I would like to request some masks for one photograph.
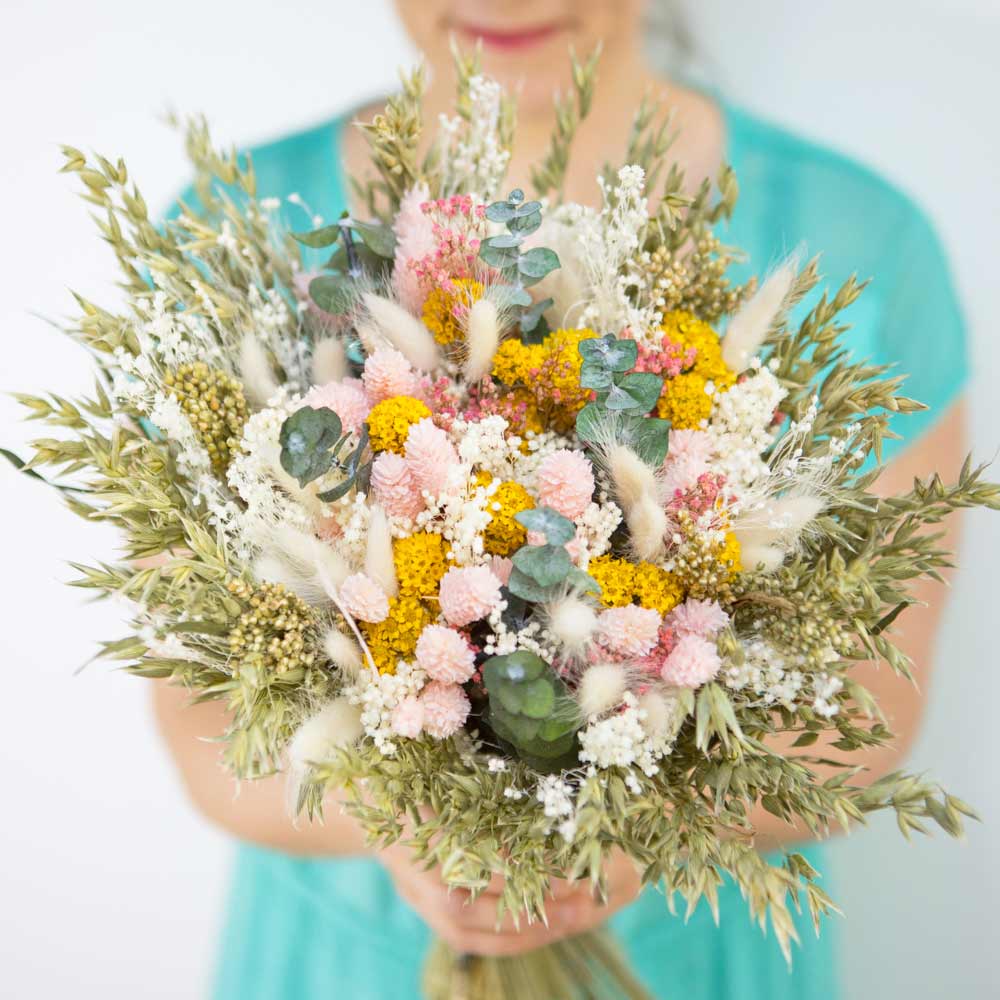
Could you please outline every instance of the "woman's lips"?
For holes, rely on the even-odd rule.
[[[546,42],[564,30],[566,26],[560,23],[547,24],[529,28],[509,29],[494,28],[463,23],[455,25],[457,30],[473,40],[481,40],[484,47],[507,51],[523,49]]]

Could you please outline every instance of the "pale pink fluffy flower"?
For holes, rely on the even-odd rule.
[[[434,424],[432,418],[427,417],[410,427],[405,446],[405,455],[417,487],[436,497],[444,491],[450,476],[459,463],[458,455],[445,432]]]
[[[423,730],[425,713],[424,704],[421,699],[415,696],[407,696],[399,702],[392,712],[391,725],[394,732],[401,736],[412,739],[418,737]]]
[[[657,644],[661,619],[657,611],[633,605],[605,610],[599,615],[596,636],[599,643],[610,653],[625,658],[634,658],[646,656]]]
[[[667,684],[677,687],[696,688],[712,680],[718,673],[721,666],[721,661],[715,643],[695,634],[687,634],[680,638],[662,665],[661,677]]]
[[[663,465],[663,484],[668,496],[673,496],[677,490],[683,491],[694,485],[700,476],[709,471],[712,448],[711,437],[704,431],[687,429],[670,431],[670,448]]]
[[[331,382],[324,385],[312,388],[303,400],[304,405],[316,408],[326,407],[334,411],[340,418],[345,430],[357,432],[369,414],[371,406],[365,393],[362,383],[359,379],[349,378],[338,382]]]
[[[561,448],[547,456],[538,467],[537,482],[541,504],[552,508],[565,517],[576,520],[583,514],[590,502],[595,486],[593,471],[590,461],[579,452]]]
[[[423,725],[425,730],[434,737],[442,739],[454,734],[462,727],[468,716],[471,705],[465,691],[458,685],[432,681],[425,686],[421,693],[421,699],[424,711]]]
[[[418,664],[432,680],[457,684],[470,680],[475,670],[475,652],[462,634],[449,627],[437,625],[428,625],[423,629],[416,646],[415,657]]]
[[[512,572],[513,564],[511,559],[503,556],[493,555],[486,564],[502,585],[506,586],[510,578]]]
[[[424,293],[419,276],[412,264],[432,253],[436,246],[433,223],[422,207],[429,197],[428,189],[422,185],[418,185],[404,194],[400,204],[400,208],[393,225],[397,240],[396,260],[393,275],[393,288],[400,303],[412,313],[419,313],[423,304]]]
[[[729,623],[729,616],[716,601],[689,598],[671,611],[666,620],[669,625],[680,635],[694,634],[708,638],[713,636]]]
[[[425,503],[407,460],[402,455],[389,451],[380,453],[375,459],[372,468],[371,483],[375,496],[387,512],[393,516],[412,519],[425,508]]]
[[[362,379],[369,401],[373,405],[391,397],[401,395],[416,397],[420,394],[420,378],[402,353],[390,346],[380,346],[367,358],[362,375]]]
[[[339,596],[345,610],[355,619],[369,623],[381,623],[389,614],[389,604],[387,595],[380,585],[370,577],[363,573],[356,573],[346,578],[340,588]]]
[[[461,627],[487,617],[500,600],[501,582],[487,566],[449,568],[439,586],[439,597],[442,614],[450,624]]]

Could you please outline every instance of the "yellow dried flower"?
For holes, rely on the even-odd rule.
[[[311,634],[317,626],[315,614],[300,598],[280,584],[265,582],[254,585],[240,579],[234,579],[226,587],[246,608],[229,633],[228,640],[234,674],[248,671],[283,674],[296,669],[310,667],[316,660]]]
[[[709,324],[699,319],[689,312],[678,310],[669,313],[665,316],[660,328],[663,334],[686,349],[695,348],[696,355],[690,371],[701,375],[707,380],[713,381],[718,389],[723,390],[729,387],[735,382],[736,374],[726,366],[722,358],[721,343],[719,336]]]
[[[742,570],[740,544],[734,532],[726,531],[724,543],[717,549],[717,560],[723,566],[728,568],[730,579]]]
[[[713,399],[706,391],[707,380],[704,375],[693,371],[665,380],[661,396],[656,405],[657,416],[670,420],[674,429],[698,429],[712,412]]]
[[[514,338],[503,341],[494,357],[492,373],[497,380],[508,387],[519,385],[531,385],[535,373],[546,358],[546,352],[542,345],[528,345]]]
[[[636,565],[628,560],[607,554],[591,559],[587,571],[601,587],[601,601],[607,607],[623,607],[633,603],[636,583]]]
[[[472,279],[456,279],[451,283],[454,290],[448,291],[439,287],[432,288],[423,305],[422,316],[424,324],[431,332],[438,344],[449,345],[462,339],[463,332],[459,316],[481,298],[483,293],[483,284]]]
[[[387,451],[403,453],[410,427],[421,420],[431,416],[431,411],[421,400],[408,396],[393,396],[379,403],[370,412],[367,419],[372,450],[376,452]]]
[[[359,623],[374,661],[380,673],[395,673],[399,660],[408,660],[413,657],[420,634],[425,626],[434,621],[435,615],[418,597],[402,595],[389,601],[389,615],[381,623]]]
[[[525,543],[527,536],[526,528],[515,520],[515,515],[523,511],[534,507],[534,500],[522,485],[514,481],[505,481],[500,484],[488,503],[488,509],[492,510],[491,520],[484,532],[484,548],[487,553],[500,556],[510,556]]]
[[[393,541],[394,564],[401,595],[418,597],[426,599],[436,597],[440,582],[449,567],[447,556],[447,547],[441,535],[428,532],[419,532]]]
[[[213,469],[218,473],[224,473],[231,461],[248,418],[248,410],[241,382],[225,371],[211,368],[202,361],[180,365],[177,369],[165,373],[164,382],[170,395],[176,399],[189,419],[198,438],[208,453]]]
[[[635,567],[634,592],[639,604],[645,608],[656,610],[663,616],[684,600],[684,590],[678,578],[668,571],[648,562],[642,562]]]

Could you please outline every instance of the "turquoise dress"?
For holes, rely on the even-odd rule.
[[[866,168],[724,103],[729,156],[744,192],[726,239],[750,253],[740,276],[765,269],[801,244],[823,253],[822,269],[830,286],[837,286],[853,272],[877,279],[851,311],[851,342],[857,355],[895,361],[911,376],[907,393],[931,405],[929,412],[901,419],[909,441],[924,431],[959,393],[967,371],[962,319],[939,242],[924,216],[908,199]],[[217,1000],[403,1000],[418,997],[421,964],[429,943],[429,929],[398,896],[380,864],[370,859],[305,860],[242,845],[238,850],[214,991]],[[662,895],[649,891],[609,922],[647,988],[661,1000],[790,1000],[837,997],[836,925],[832,918],[817,941],[807,920],[800,923],[802,943],[789,970],[775,942],[751,924],[738,890],[730,884],[720,892],[721,924],[717,927],[703,904],[688,922],[669,914]],[[340,118],[252,150],[260,197],[299,195],[286,208],[292,228],[308,229],[315,214],[332,221],[346,204],[339,145],[347,119]],[[833,847],[806,851],[820,871]]]

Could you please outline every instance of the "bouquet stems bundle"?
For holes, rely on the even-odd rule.
[[[887,367],[853,361],[843,347],[840,314],[864,289],[855,280],[816,301],[799,324],[788,317],[819,283],[817,263],[784,262],[764,282],[733,286],[725,274],[735,255],[712,232],[732,212],[738,187],[729,169],[688,196],[652,106],[640,107],[623,167],[600,170],[598,209],[564,202],[559,195],[573,133],[590,105],[595,63],[574,64],[574,92],[561,102],[551,153],[532,175],[542,202],[503,186],[513,133],[513,108],[499,87],[461,58],[456,114],[420,156],[422,74],[414,73],[367,130],[377,179],[357,188],[364,210],[303,234],[285,230],[274,200],[258,196],[252,165],[213,147],[202,121],[186,131],[200,204],[159,226],[121,164],[66,148],[66,170],[78,177],[122,268],[127,303],[116,313],[84,300],[69,333],[91,352],[99,377],[90,397],[21,396],[32,417],[54,428],[22,468],[52,478],[74,513],[121,529],[120,558],[79,567],[78,585],[132,602],[131,631],[102,650],[135,674],[186,686],[196,700],[223,700],[231,714],[223,761],[242,780],[288,771],[298,809],[315,818],[335,787],[377,846],[406,838],[419,862],[475,894],[502,875],[501,912],[542,920],[552,878],[584,879],[601,896],[608,852],[624,851],[650,886],[714,907],[721,878],[730,876],[787,953],[795,934],[791,911],[803,902],[816,923],[833,906],[799,853],[773,864],[754,848],[753,809],[761,807],[820,836],[891,808],[905,833],[933,821],[955,836],[972,809],[927,779],[902,773],[857,782],[863,752],[893,739],[855,666],[874,658],[908,679],[910,664],[891,638],[915,582],[950,564],[931,527],[957,508],[1000,505],[1000,491],[969,463],[951,486],[934,477],[888,500],[872,493],[890,415],[919,409]],[[427,997],[643,997],[608,936],[596,932],[514,959],[485,960],[436,948],[427,967]]]

